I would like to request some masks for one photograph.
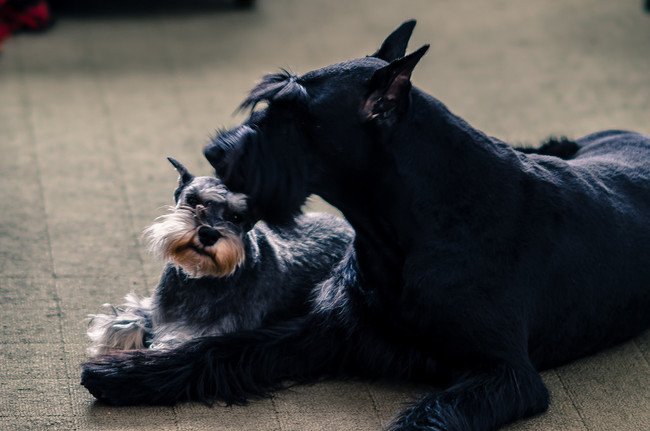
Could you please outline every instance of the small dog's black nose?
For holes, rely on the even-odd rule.
[[[205,226],[204,226],[199,229],[198,234],[199,240],[203,246],[207,247],[211,246],[216,243],[221,236],[219,232],[215,229]]]

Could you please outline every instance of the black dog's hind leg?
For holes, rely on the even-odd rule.
[[[101,356],[83,364],[82,383],[98,400],[115,405],[171,405],[181,401],[192,400],[210,403],[214,400],[220,400],[230,404],[242,404],[252,397],[267,396],[271,391],[281,388],[285,381],[308,381],[323,376],[333,376],[338,374],[345,361],[340,357],[341,336],[336,329],[325,324],[318,315],[313,314],[255,330],[218,336],[199,338],[169,350],[145,350],[129,351]]]
[[[537,371],[529,363],[525,366],[513,366],[503,365],[480,373],[476,372],[465,375],[453,386],[442,392],[427,394],[414,404],[398,415],[390,427],[390,431],[422,430],[433,431],[490,431],[506,424],[544,411],[548,408],[549,394]]]

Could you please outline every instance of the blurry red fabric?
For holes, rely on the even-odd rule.
[[[50,10],[47,1],[43,0],[34,2],[30,2],[26,5],[16,1],[8,0],[0,0],[0,49],[1,51],[3,42],[13,34],[20,31],[33,31],[43,29],[49,25],[51,18]]]

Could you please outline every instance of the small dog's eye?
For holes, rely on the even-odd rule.
[[[241,215],[242,214],[234,213],[235,212],[228,214],[228,219],[230,222],[237,223],[241,222],[243,218]]]
[[[188,196],[186,200],[187,205],[191,207],[195,207],[201,203],[201,202],[196,196],[190,195],[192,196]]]

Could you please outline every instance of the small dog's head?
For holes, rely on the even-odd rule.
[[[265,76],[260,84],[252,90],[240,107],[253,110],[249,120],[240,126],[219,134],[203,153],[229,188],[249,195],[249,204],[266,220],[271,222],[289,220],[300,208],[310,193],[319,194],[335,206],[341,206],[336,200],[353,192],[358,196],[376,188],[376,178],[367,174],[371,168],[389,156],[387,148],[390,137],[404,132],[395,126],[410,115],[408,111],[411,95],[411,73],[427,49],[427,45],[405,57],[406,46],[416,22],[409,20],[388,36],[378,51],[370,56],[332,65],[298,76],[285,72]],[[269,103],[265,109],[255,110],[259,102]]]
[[[214,276],[223,277],[232,274],[245,258],[244,237],[257,221],[249,214],[246,195],[231,192],[218,179],[211,177],[193,177],[182,164],[173,159],[168,158],[179,174],[179,182],[174,194],[176,205],[171,207],[169,213],[158,218],[155,223],[145,230],[151,251],[162,258],[170,260],[192,277]]]

